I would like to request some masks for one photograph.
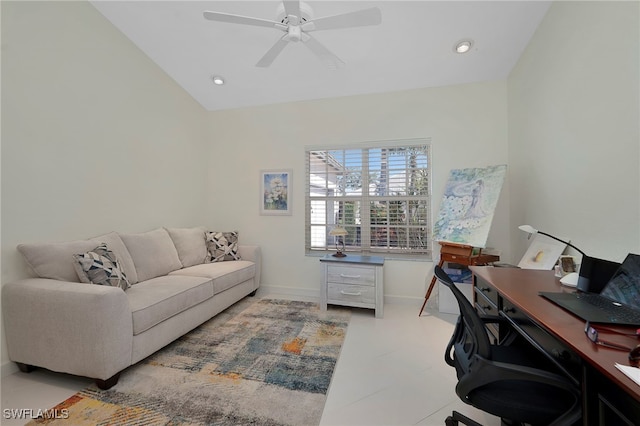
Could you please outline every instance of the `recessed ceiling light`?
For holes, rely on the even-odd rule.
[[[470,40],[464,40],[457,42],[454,47],[454,51],[457,53],[464,53],[468,52],[471,48],[473,44],[474,43]]]
[[[212,76],[212,80],[214,84],[218,85],[222,85],[224,84],[224,80],[222,77],[213,75],[215,76]]]

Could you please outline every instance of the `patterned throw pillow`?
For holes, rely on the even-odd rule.
[[[79,278],[82,282],[87,283],[117,287],[127,290],[131,285],[120,266],[114,253],[108,249],[106,244],[103,243],[93,250],[83,254],[73,254],[75,260],[74,265]]]
[[[207,248],[209,255],[209,262],[219,262],[229,260],[240,260],[241,258],[238,252],[238,234],[237,230],[232,232],[206,232],[206,238]]]

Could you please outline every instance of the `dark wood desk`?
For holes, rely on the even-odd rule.
[[[583,395],[584,425],[617,425],[621,424],[640,425],[640,387],[615,367],[615,363],[629,365],[627,352],[606,348],[592,343],[584,334],[584,321],[538,295],[539,291],[575,291],[560,284],[552,271],[545,271],[479,266],[470,266],[474,276],[474,303],[480,311],[509,318],[530,341],[541,349],[582,386]],[[631,347],[640,343],[637,338],[602,332],[601,338]],[[501,330],[495,330],[499,339]]]

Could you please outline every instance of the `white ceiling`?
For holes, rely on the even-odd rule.
[[[330,70],[302,43],[290,43],[269,68],[258,68],[254,65],[283,34],[275,29],[209,21],[203,18],[203,11],[208,10],[274,20],[280,1],[236,1],[90,1],[94,6],[207,110],[216,110],[303,100],[383,92],[505,79],[517,61],[550,5],[547,1],[369,1],[362,0],[330,1],[308,1],[316,18],[348,12],[375,6],[382,10],[382,24],[374,26],[313,32],[313,36],[347,64],[339,70]],[[465,38],[473,38],[474,45],[469,53],[461,55],[453,52],[454,43]],[[211,75],[221,75],[227,82],[222,86],[213,85]]]

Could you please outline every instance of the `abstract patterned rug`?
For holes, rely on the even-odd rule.
[[[246,298],[153,355],[123,372],[117,385],[105,392],[91,385],[49,411],[68,414],[67,418],[33,420],[30,424],[91,425],[313,425],[320,421],[333,371],[339,355],[351,314],[348,308],[332,307],[326,312],[320,311],[315,303],[280,300]]]

